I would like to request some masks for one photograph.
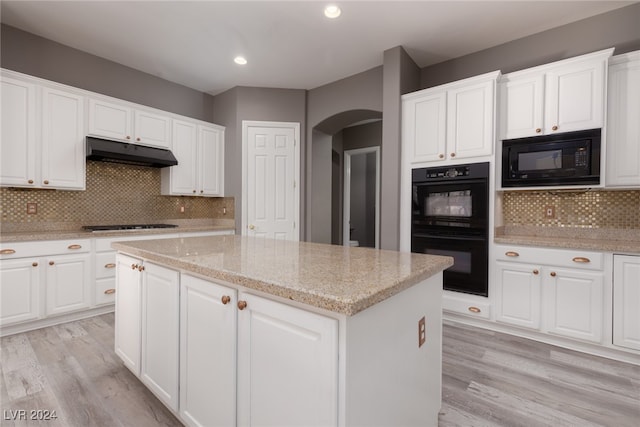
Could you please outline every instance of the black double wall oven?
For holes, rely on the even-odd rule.
[[[454,258],[454,265],[443,272],[443,285],[445,290],[454,291],[483,296],[488,296],[488,263],[489,163],[476,163],[472,164],[412,169],[412,225],[411,252],[450,256]]]

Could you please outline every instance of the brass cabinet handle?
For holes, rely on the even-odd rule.
[[[552,128],[553,132],[554,131],[558,130],[558,126],[556,125],[555,124]]]
[[[542,129],[541,131],[541,128],[536,128],[535,131],[537,133],[541,133]]]
[[[136,268],[138,268],[138,265],[136,264],[132,264],[131,267],[134,271]]]
[[[34,180],[33,179],[29,179],[28,182],[28,184],[33,184],[34,182]]]
[[[237,306],[239,310],[244,310],[247,306],[247,302],[243,300],[239,301],[238,300]]]
[[[470,306],[469,308],[468,306],[468,311],[472,312],[473,313],[479,313],[481,312],[480,308],[474,306]]]
[[[452,156],[452,158],[456,156],[456,154],[455,153],[451,153],[450,156],[451,158]]]
[[[114,289],[108,289],[104,291],[104,294],[109,295],[113,294],[117,291]]]
[[[38,266],[38,262],[33,262],[32,265],[33,267],[37,267]]]
[[[105,264],[104,268],[115,268],[116,266],[116,264],[114,263],[108,263],[106,264]]]
[[[81,249],[82,247],[81,245],[77,244],[73,244],[68,246],[68,249],[73,250]]]
[[[227,295],[225,295],[221,297],[221,300],[222,304],[226,305],[227,304],[231,301],[231,297]]]
[[[556,272],[551,272],[550,275],[552,277],[556,277]]]
[[[53,261],[49,261],[49,265],[52,266],[56,263]]]
[[[539,270],[535,269],[534,268],[533,273],[534,275],[538,275],[539,274]]]
[[[48,185],[49,184],[49,180],[45,180],[44,179],[43,184]]]
[[[507,251],[505,254],[506,256],[511,257],[519,257],[519,253],[514,251]]]
[[[575,257],[571,260],[574,262],[581,263],[590,263],[590,259],[585,257]]]
[[[17,252],[13,249],[2,249],[1,251],[0,249],[0,254],[3,255],[8,255],[16,253]]]
[[[139,265],[141,266],[138,266],[138,271],[142,272],[143,270],[144,272],[145,268],[143,265]]]

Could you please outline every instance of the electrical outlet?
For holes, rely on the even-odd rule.
[[[424,316],[419,320],[418,325],[418,347],[421,347],[426,341],[426,320]]]
[[[545,209],[545,217],[548,218],[555,218],[555,206],[546,206]]]
[[[27,203],[27,214],[37,214],[37,203]]]
[[[184,206],[180,206],[180,210],[179,208],[180,213],[184,213],[185,212],[185,208]]]

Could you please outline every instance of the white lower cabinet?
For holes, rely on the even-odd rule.
[[[526,247],[517,247],[497,246],[496,303],[496,321],[570,338],[596,343],[602,343],[603,335],[605,304],[605,278],[602,253]]]
[[[253,425],[326,426],[337,425],[338,417],[338,324],[337,320],[250,294],[240,293],[238,306],[241,310],[238,314],[238,400],[237,411],[239,425]],[[274,393],[273,384],[278,384],[278,393]]]
[[[0,262],[0,325],[5,325],[39,318],[40,282],[40,264],[37,259],[17,259],[4,261]]]
[[[237,293],[234,289],[223,286],[188,275],[181,275],[180,307],[180,418],[189,426],[236,426],[236,313]]]
[[[115,352],[123,361],[126,367],[136,375],[140,376],[141,350],[141,321],[142,315],[141,302],[142,296],[141,292],[142,282],[138,269],[140,265],[140,260],[124,255],[117,255],[116,261],[115,336]]]
[[[613,345],[640,351],[640,256],[622,255],[614,255],[613,292]]]
[[[60,255],[47,258],[46,275],[46,316],[69,312],[91,307],[91,298],[90,265],[91,257],[89,253],[74,255]]]

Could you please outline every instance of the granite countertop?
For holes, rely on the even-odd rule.
[[[438,256],[303,242],[285,241],[234,235],[113,243],[112,247],[119,251],[173,268],[219,280],[335,312],[351,316],[396,294],[445,269],[453,264],[453,258]]]
[[[95,238],[106,238],[128,236],[136,236],[190,232],[223,231],[235,231],[235,226],[233,221],[226,220],[206,223],[198,222],[161,221],[168,223],[174,223],[179,226],[175,228],[143,229],[139,230],[107,231],[92,232],[84,230],[80,227],[73,229],[57,228],[54,224],[50,230],[37,230],[4,232],[4,228],[0,235],[0,242],[15,242],[49,240],[57,240]]]
[[[506,226],[497,228],[494,239],[494,243],[530,246],[575,249],[580,249],[606,252],[640,254],[640,230],[618,229],[567,228],[523,226]]]

